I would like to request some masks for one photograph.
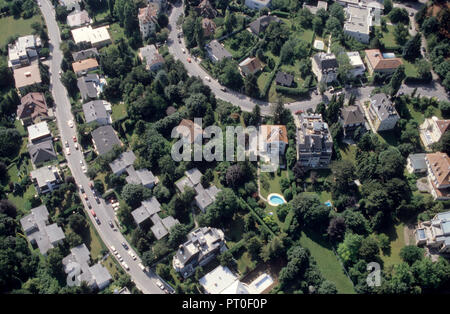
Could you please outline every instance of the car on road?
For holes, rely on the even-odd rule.
[[[212,82],[211,81],[210,77],[206,76],[205,75],[205,80],[207,80],[208,82]]]
[[[108,222],[111,228],[114,228],[114,225],[112,221],[110,219]]]
[[[92,216],[96,217],[96,215],[95,211],[91,209],[90,211],[92,215]]]
[[[85,193],[85,191],[82,185],[79,185],[79,189],[81,193]]]
[[[76,136],[73,136],[73,142],[77,142],[77,140]]]
[[[178,39],[178,43],[181,44],[181,39]]]
[[[92,182],[89,182],[89,187],[93,190],[94,190],[94,186]]]
[[[110,247],[112,252],[116,255],[118,254],[118,253],[115,247],[113,246]]]
[[[87,171],[87,170],[86,166],[82,165],[81,170],[82,168],[83,173],[86,173]]]
[[[100,200],[98,196],[96,194],[94,197],[96,201],[97,204],[100,204]]]
[[[88,200],[88,195],[87,197],[86,193],[83,193],[83,198],[86,200]]]
[[[75,143],[74,146],[77,151],[78,149],[78,143]]]
[[[66,154],[69,155],[71,154],[70,149],[68,146],[66,149]]]
[[[183,54],[186,53],[185,49],[183,47],[182,50]]]
[[[228,90],[224,87],[222,87],[219,89],[223,92],[226,92]]]
[[[120,254],[117,254],[117,257],[120,262],[123,262],[123,259]]]
[[[146,270],[145,266],[141,263],[139,263],[138,266],[139,266],[141,270],[145,272]]]
[[[68,126],[71,128],[73,128],[74,124],[72,120],[69,120],[68,122]]]
[[[62,72],[63,71],[59,70],[58,74],[61,76]]]
[[[412,16],[410,17],[414,16],[414,13],[413,12],[410,12],[409,16]]]
[[[69,144],[67,140],[65,142],[65,147],[69,147]]]
[[[191,58],[187,58],[188,63],[191,63]]]
[[[95,219],[98,225],[102,224],[101,223],[98,217],[95,217]]]
[[[123,267],[128,271],[130,269],[128,265],[126,264],[128,263],[122,262]]]
[[[156,284],[161,290],[164,290],[164,286],[160,280],[158,280],[157,279]]]
[[[128,245],[124,242],[121,243],[124,249],[127,250],[129,249]]]
[[[92,207],[89,201],[87,200],[86,202],[89,209],[93,208]]]
[[[133,258],[131,259],[136,260],[137,257],[136,256],[130,249],[128,252],[128,254]]]

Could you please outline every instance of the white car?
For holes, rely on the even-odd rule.
[[[206,80],[209,82],[211,82],[211,81],[210,77],[206,76],[205,79]]]
[[[69,147],[69,144],[67,140],[65,142],[65,147]]]
[[[122,262],[123,267],[128,271],[130,269],[128,265],[126,264],[128,263]]]
[[[183,48],[182,47],[182,52],[185,53],[186,53],[185,49]]]
[[[81,168],[83,172],[84,173],[88,172],[87,171],[86,167],[83,165]]]
[[[116,256],[118,253],[115,247],[113,246],[111,246],[111,250]]]
[[[123,262],[123,259],[120,254],[117,254],[117,257],[120,262]]]
[[[142,271],[145,271],[146,270],[144,265],[141,263],[138,264],[138,265]]]
[[[68,126],[71,128],[73,128],[74,124],[72,120],[69,120],[68,122]]]
[[[136,260],[136,255],[130,250],[129,249],[128,254],[134,259],[132,260]]]
[[[66,150],[66,154],[69,155],[71,154],[70,150],[71,149],[67,147]]]
[[[163,290],[164,288],[164,286],[159,279],[158,281],[157,279],[156,284],[159,288]]]
[[[78,143],[75,143],[74,146],[77,151],[78,149]]]

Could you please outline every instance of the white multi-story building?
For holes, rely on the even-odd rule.
[[[449,129],[450,124],[450,120],[439,120],[435,115],[431,118],[427,119],[421,124],[419,129],[420,131],[420,137],[422,142],[427,149],[434,143],[438,142],[441,138],[444,133]]]
[[[318,82],[323,83],[329,83],[337,79],[337,74],[338,64],[334,54],[330,53],[319,52],[312,57],[312,72],[316,75]]]
[[[8,45],[8,65],[14,69],[29,65],[32,60],[33,59],[38,57],[38,48],[41,47],[41,41],[39,37],[32,35],[26,35],[18,38],[16,42]]]
[[[423,245],[430,249],[434,249],[441,253],[450,253],[450,211],[437,214],[432,220],[419,223],[415,231],[416,245]]]
[[[148,37],[150,33],[155,32],[157,22],[157,18],[160,10],[160,7],[158,3],[156,3],[150,2],[146,7],[142,8],[139,9],[138,18],[139,22],[139,26],[141,34],[144,39]]]
[[[356,6],[348,6],[345,11],[347,19],[344,24],[344,33],[354,38],[358,41],[364,43],[369,43],[370,37],[370,31],[372,24],[372,16],[370,13],[371,10],[369,8]]]
[[[355,51],[353,52],[347,52],[347,55],[350,61],[350,66],[351,64],[352,68],[350,71],[350,75],[353,77],[363,76],[366,70],[366,68],[360,56],[359,52]]]
[[[384,93],[379,93],[371,96],[368,110],[366,110],[367,119],[369,119],[377,132],[382,131],[392,130],[395,126],[397,122],[400,118],[393,104]]]

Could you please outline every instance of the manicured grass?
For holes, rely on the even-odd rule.
[[[278,172],[273,173],[273,177],[268,173],[261,173],[260,176],[260,180],[266,180],[269,184],[269,188],[266,190],[263,186],[262,181],[261,184],[261,195],[266,198],[271,193],[277,193],[282,194],[280,183],[281,178],[286,178],[287,176],[287,172],[286,170],[282,170],[280,176],[276,173]]]
[[[396,225],[394,229],[387,233],[391,241],[390,243],[391,247],[390,252],[386,252],[386,256],[382,251],[380,255],[384,263],[384,268],[388,267],[388,266],[401,263],[402,261],[399,254],[401,249],[405,246],[404,229],[405,225],[403,223]]]
[[[304,247],[309,249],[317,264],[322,274],[326,279],[335,283],[338,293],[345,294],[351,294],[355,293],[353,286],[349,278],[345,274],[341,265],[338,259],[334,254],[329,245],[318,236],[311,233],[306,234],[302,231],[300,240],[300,244]]]
[[[26,200],[32,197],[36,194],[37,194],[36,190],[33,184],[30,184],[27,188],[23,195],[19,195],[15,196],[11,193],[8,194],[7,198],[15,205],[18,210],[25,212],[30,209],[31,209],[31,204]]]
[[[118,266],[117,262],[113,256],[111,254],[106,260],[102,262],[102,266],[103,264],[108,270],[111,276],[114,278],[115,274],[120,274],[121,270],[121,268],[122,267]]]
[[[116,121],[127,116],[126,108],[126,104],[124,102],[120,102],[122,103],[112,104],[112,117],[113,121]]]
[[[253,262],[250,255],[246,250],[237,261],[237,267],[240,274],[245,274],[256,266],[256,262],[254,260]]]
[[[24,19],[20,18],[15,20],[13,16],[4,17],[0,18],[0,30],[1,28],[0,37],[0,46],[4,46],[7,42],[8,38],[15,35],[22,36],[31,34],[33,30],[30,26],[35,22],[40,22],[42,25],[42,20],[40,15],[36,15],[28,19]]]
[[[407,77],[416,77],[418,76],[418,72],[416,67],[415,64],[409,62],[402,58],[403,63],[405,67],[405,73]]]
[[[414,109],[413,105],[410,102],[409,104],[408,102],[407,107],[411,116],[412,120],[416,121],[419,125],[423,123],[425,119],[425,117],[423,113]],[[437,116],[438,118],[442,119],[442,113],[440,109],[435,107],[429,106],[431,107],[428,107],[433,109],[433,116]]]
[[[393,25],[387,25],[387,32],[382,32],[383,36],[381,40],[381,41],[384,45],[386,49],[394,49],[399,47],[399,46],[395,40],[394,33],[395,26]]]
[[[308,29],[309,30],[302,30],[300,35],[299,37],[303,40],[311,44],[314,33],[313,31]]]
[[[117,23],[114,23],[109,25],[109,33],[111,37],[113,43],[117,40],[121,38],[125,38],[124,31],[124,29],[120,27],[121,26]]]
[[[343,160],[347,160],[353,162],[355,162],[356,154],[356,149],[357,149],[356,145],[346,145],[342,147],[341,147],[339,151]]]

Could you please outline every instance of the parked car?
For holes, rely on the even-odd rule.
[[[94,186],[92,182],[89,182],[89,187],[93,190],[94,190]]]
[[[224,87],[222,87],[219,89],[223,92],[226,92],[228,90]]]
[[[92,207],[89,201],[87,200],[86,202],[89,209],[93,208]]]
[[[112,252],[116,255],[118,254],[118,253],[115,247],[113,246],[110,247]]]
[[[145,272],[146,270],[145,266],[141,263],[138,264],[138,265],[141,270]]]
[[[99,203],[100,205],[100,200],[98,196],[96,195],[95,194],[95,199],[98,205]]]
[[[76,142],[77,142],[77,140],[76,136],[73,136],[73,141]]]
[[[188,63],[191,63],[191,58],[187,58]]]
[[[82,185],[80,183],[79,188],[79,189],[81,193],[85,193],[85,191]]]
[[[67,140],[65,142],[65,147],[69,147],[69,144]]]
[[[92,216],[96,217],[96,215],[95,211],[91,209],[90,211],[92,215]]]
[[[68,146],[66,149],[66,154],[69,155],[71,154],[70,149]]]
[[[108,222],[111,228],[114,228],[114,225],[112,221],[110,219]]]
[[[182,47],[182,52],[185,53],[186,53],[185,49],[183,48]]]
[[[120,262],[123,262],[123,259],[120,254],[117,254],[117,257]]]
[[[95,217],[95,219],[98,225],[102,224],[101,223],[98,217]]]
[[[74,124],[72,120],[69,120],[68,122],[68,126],[71,128],[73,128]]]
[[[205,75],[205,80],[207,80],[208,82],[212,82],[211,81],[210,77],[206,76]]]
[[[130,249],[128,252],[128,254],[134,259],[132,260],[136,260],[137,257],[136,256]]]
[[[84,166],[84,164],[81,168],[84,174],[85,172],[86,174],[87,170],[86,166]]]
[[[88,200],[88,195],[87,197],[86,193],[83,193],[83,198],[86,200]]]
[[[126,264],[128,263],[122,262],[123,267],[128,271],[129,270],[129,266]]]
[[[77,151],[78,149],[78,143],[75,143],[74,146]]]
[[[161,290],[164,290],[164,286],[160,280],[158,280],[157,279],[156,284]]]
[[[125,250],[128,250],[129,249],[128,245],[124,242],[122,242],[122,245]]]

